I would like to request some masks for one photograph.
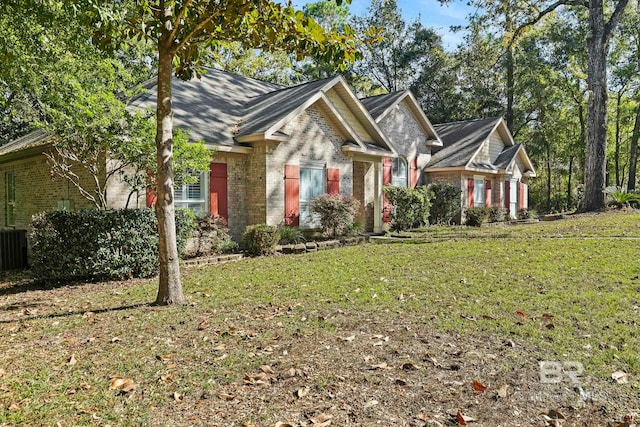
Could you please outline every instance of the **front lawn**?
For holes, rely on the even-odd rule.
[[[154,280],[91,284],[25,290],[26,284],[7,282],[0,287],[0,425],[142,425],[293,426],[455,425],[462,415],[475,418],[469,425],[485,426],[546,425],[542,413],[553,419],[556,410],[566,418],[565,425],[603,425],[621,422],[640,413],[640,344],[637,331],[640,320],[640,217],[636,212],[585,216],[540,224],[473,230],[473,238],[440,236],[429,243],[370,245],[306,254],[244,260],[240,262],[185,271],[183,284],[190,303],[184,307],[163,308],[146,305],[156,297]],[[560,373],[559,382],[550,383],[540,374],[539,361],[557,366],[574,361],[585,368],[577,383],[571,383],[569,375]],[[615,372],[627,374],[616,381],[610,375]]]

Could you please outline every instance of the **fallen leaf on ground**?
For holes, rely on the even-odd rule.
[[[325,427],[330,425],[332,416],[324,413],[321,413],[313,417],[308,418],[313,424],[316,427]]]
[[[458,411],[456,415],[456,421],[458,425],[466,426],[468,424],[466,423],[477,421],[472,417],[464,415],[459,411]]]
[[[274,427],[295,427],[294,424],[289,423],[285,422],[283,422],[277,421]]]
[[[382,363],[374,365],[371,365],[371,369],[373,370],[382,369],[380,370],[389,368],[389,367],[386,362],[382,362]]]
[[[74,354],[72,354],[68,360],[67,364],[71,366],[75,365],[77,363],[77,359],[76,359]],[[1,374],[0,377],[2,376]]]
[[[173,395],[173,397],[174,401],[178,402],[182,402],[184,399],[184,394],[178,392],[174,392]]]
[[[543,412],[542,416],[547,426],[558,427],[562,427],[564,422],[566,419],[561,413],[555,410],[549,410],[545,415]]]
[[[351,335],[351,336],[345,337],[341,337],[339,338],[343,341],[350,342],[355,340],[355,335]]]
[[[263,373],[268,374],[274,374],[274,371],[271,366],[267,365],[263,365],[259,368],[261,369]]]
[[[206,320],[201,321],[199,324],[197,329],[199,330],[203,330],[209,327],[209,321],[205,319]]]
[[[613,373],[612,372],[611,377],[619,384],[626,384],[628,381],[628,374],[622,371],[617,371]]]
[[[419,368],[414,364],[410,362],[406,362],[401,365],[401,369],[406,370],[418,370]]]
[[[110,377],[109,389],[119,390],[124,393],[128,393],[137,390],[137,384],[130,378],[125,378],[116,376]]]
[[[475,380],[473,382],[473,389],[477,391],[484,392],[487,388],[485,385]]]
[[[506,397],[508,392],[507,390],[509,386],[506,384],[504,384],[500,386],[497,392],[497,396],[501,398],[505,398]]]
[[[519,310],[517,310],[516,313],[519,317],[524,319],[526,316],[526,315],[523,311]]]
[[[309,391],[309,389],[308,387],[304,387],[299,389],[295,392],[296,397],[298,398],[302,398],[308,395]]]

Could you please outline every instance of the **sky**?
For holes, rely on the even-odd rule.
[[[449,27],[459,25],[464,27],[467,22],[467,16],[474,11],[464,0],[452,0],[448,5],[444,6],[437,0],[397,0],[398,6],[401,10],[403,16],[407,22],[411,22],[419,16],[424,27],[432,28],[443,37],[443,43],[445,48],[451,50],[455,49],[462,40],[463,35],[462,32],[453,33],[449,31]],[[350,7],[351,14],[363,16],[370,4],[370,0],[352,0]],[[300,7],[305,4],[316,1],[317,0],[298,0],[293,3]]]

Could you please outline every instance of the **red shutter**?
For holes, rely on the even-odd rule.
[[[293,165],[285,165],[285,216],[284,220],[286,226],[298,226],[299,224],[300,207],[299,202],[300,171],[299,166]]]
[[[505,190],[504,207],[508,212],[510,209],[510,197],[511,199],[510,192],[510,181],[505,181],[504,186],[505,184]]]
[[[485,180],[485,207],[491,207],[492,205],[492,195],[491,180]]]
[[[474,207],[474,180],[473,178],[469,178],[467,184],[467,203],[468,207]]]
[[[228,220],[228,187],[227,163],[210,163],[210,180],[209,184],[210,188],[210,215],[215,216],[220,216]]]
[[[391,184],[392,180],[392,158],[383,158],[382,160],[383,178],[383,186],[386,185]]]
[[[416,157],[411,160],[410,169],[410,186],[411,188],[415,188],[417,184],[419,175],[418,171],[419,173],[417,162],[417,157]]]
[[[340,170],[337,168],[327,168],[327,194],[340,194]]]
[[[392,158],[383,158],[382,161],[383,182],[383,186],[391,184],[392,180]],[[383,207],[382,218],[383,222],[390,222],[391,220],[392,205],[389,202],[386,196],[383,193]]]
[[[518,182],[518,205],[519,209],[524,209],[524,183],[520,182]]]
[[[148,172],[147,175],[146,199],[146,207],[155,207],[157,200],[157,193],[156,182],[152,182],[153,174],[152,172]]]

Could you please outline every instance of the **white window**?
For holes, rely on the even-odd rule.
[[[399,187],[407,187],[408,178],[407,180],[408,172],[407,163],[405,159],[399,158],[393,158],[392,165],[392,180],[391,185]]]
[[[310,207],[310,202],[313,198],[325,193],[325,179],[324,168],[300,167],[300,185],[299,189],[300,201],[300,219],[299,224],[301,228],[316,228],[320,226],[317,216],[312,214]]]
[[[5,217],[5,226],[15,226],[16,197],[16,193],[15,172],[5,172],[5,192],[6,196]]]
[[[198,216],[203,216],[207,214],[206,201],[207,182],[206,184],[207,174],[203,172],[197,175],[197,183],[177,185],[174,189],[174,202],[176,207],[187,208],[193,211]]]
[[[485,183],[484,178],[474,178],[474,206],[479,207],[485,207]]]

